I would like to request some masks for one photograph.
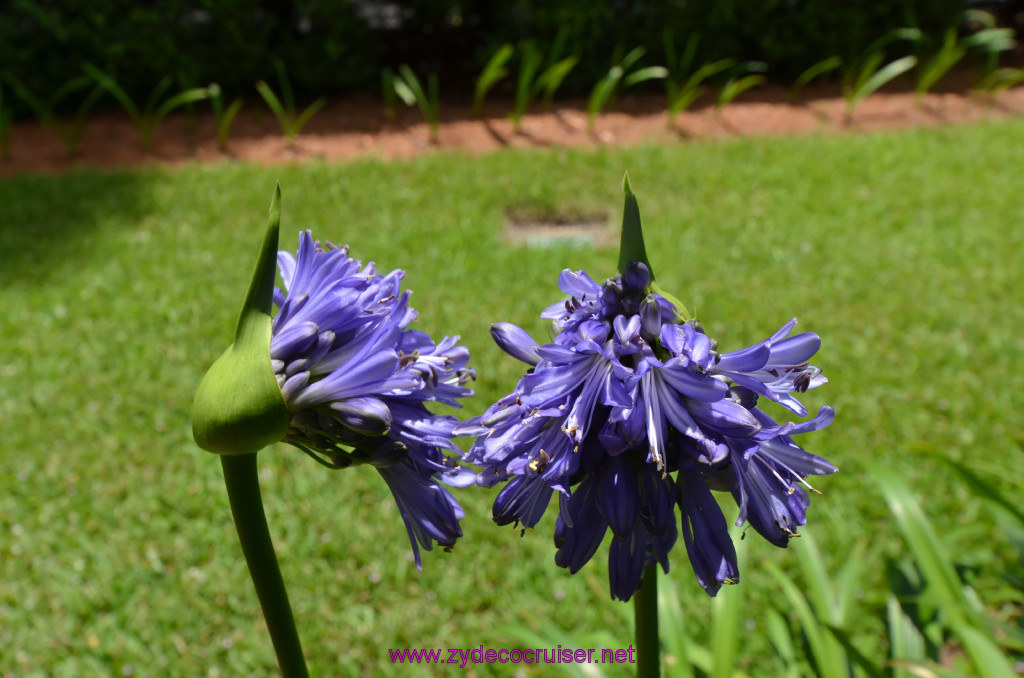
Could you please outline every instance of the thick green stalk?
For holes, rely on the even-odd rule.
[[[634,594],[635,634],[635,642],[637,662],[637,678],[660,678],[660,650],[658,620],[657,565],[647,565],[644,571],[641,589]]]
[[[222,455],[221,460],[232,513],[242,548],[270,634],[282,675],[286,678],[309,678],[299,638],[264,513],[257,472],[257,452],[238,456]]]

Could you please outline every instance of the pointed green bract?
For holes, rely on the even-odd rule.
[[[650,288],[651,290],[664,297],[675,306],[679,313],[681,323],[693,319],[686,307],[675,297],[656,285],[654,272],[647,255],[643,236],[642,227],[637,199],[631,188],[627,171],[623,179],[623,190],[625,194],[625,199],[618,266],[619,273],[624,274],[629,262],[634,261],[640,262],[646,265],[651,279]]]
[[[641,262],[647,266],[652,282],[655,278],[654,273],[647,256],[643,236],[638,204],[637,200],[631,188],[627,171],[623,179],[623,190],[625,194],[625,200],[620,245],[618,268],[619,273],[624,273],[629,262],[634,261]]]
[[[266,232],[250,285],[237,324],[233,343],[211,367],[200,384],[193,407],[193,436],[199,447],[224,456],[252,453],[285,437],[288,429],[290,416],[274,374],[270,359],[270,343],[272,331],[272,309],[280,217],[280,188],[278,184],[273,198]]]

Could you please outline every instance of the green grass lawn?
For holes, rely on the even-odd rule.
[[[282,246],[294,250],[298,229],[307,228],[383,269],[404,268],[422,329],[436,336],[460,333],[480,374],[467,416],[510,389],[520,367],[490,343],[488,323],[506,319],[548,337],[540,310],[560,297],[555,280],[563,267],[584,268],[598,280],[615,273],[616,250],[584,246],[517,247],[499,240],[506,212],[607,211],[610,229],[621,212],[621,174],[627,169],[640,202],[651,261],[662,285],[688,304],[727,351],[765,338],[792,316],[824,339],[817,360],[831,382],[804,399],[811,409],[833,403],[838,421],[808,442],[841,469],[818,482],[808,521],[829,569],[855,557],[867,559],[853,638],[869,655],[884,653],[885,566],[904,546],[868,470],[881,465],[902,473],[992,615],[1019,622],[1020,600],[1008,598],[1004,577],[1023,575],[1009,541],[955,476],[930,457],[934,452],[964,464],[1014,497],[1022,486],[1024,385],[1024,190],[1024,119],[990,124],[862,136],[755,139],[609,150],[506,151],[486,156],[433,155],[406,162],[266,168],[232,165],[10,179],[0,188],[0,676],[164,675],[193,676],[274,675],[274,658],[231,524],[218,462],[191,442],[190,407],[199,378],[228,343],[259,243],[275,179],[283,188]],[[328,472],[291,447],[279,446],[261,453],[263,489],[270,523],[313,675],[378,676],[391,647],[521,647],[513,628],[540,631],[552,623],[581,632],[606,631],[624,648],[631,642],[622,604],[609,600],[604,550],[576,577],[553,565],[553,512],[524,536],[489,521],[490,492],[462,491],[465,536],[451,553],[429,552],[416,572],[403,525],[386,487],[371,469]],[[741,544],[746,564],[739,590],[745,598],[741,667],[754,676],[782,675],[765,635],[763,608],[786,604],[764,564],[771,560],[799,579],[796,549],[776,550],[751,531]],[[707,632],[710,600],[696,584],[680,541],[673,553],[671,577],[693,632]],[[400,675],[490,675],[494,666],[474,668],[404,667]],[[542,669],[507,665],[504,674],[549,675]]]

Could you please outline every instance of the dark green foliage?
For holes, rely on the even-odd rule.
[[[185,88],[219,83],[229,98],[241,93],[250,94],[255,81],[275,79],[274,58],[282,60],[291,74],[298,97],[304,99],[365,86],[379,77],[378,64],[384,52],[384,43],[368,32],[347,0],[311,0],[304,2],[257,0],[97,0],[85,3],[74,0],[14,0],[0,5],[0,62],[32,91],[48,91],[54,85],[81,74],[82,63],[91,62],[113,77],[133,99],[145,98],[162,78],[170,75]]]
[[[275,77],[273,61],[278,58],[292,76],[297,99],[308,100],[353,91],[378,92],[381,69],[407,63],[419,72],[435,72],[456,93],[469,95],[483,66],[501,45],[529,39],[542,48],[563,38],[563,53],[581,57],[562,91],[584,95],[607,71],[609,54],[616,48],[644,47],[651,63],[664,63],[663,34],[667,29],[681,45],[695,31],[703,36],[694,64],[726,59],[765,62],[772,79],[788,83],[813,64],[836,55],[849,64],[876,37],[899,26],[916,26],[928,35],[941,36],[948,27],[959,26],[968,0],[830,0],[824,3],[807,0],[691,0],[683,4],[674,0],[607,1],[571,0],[555,3],[538,0],[396,0],[386,3],[361,0],[114,0],[10,0],[0,5],[0,63],[33,91],[44,91],[81,73],[81,64],[89,61],[114,78],[135,100],[145,96],[167,75],[185,89],[219,83],[228,98],[251,93],[254,82]],[[71,111],[78,102],[66,102]]]

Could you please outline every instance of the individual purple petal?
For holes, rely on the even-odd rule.
[[[714,596],[723,584],[733,584],[739,581],[737,557],[724,515],[700,476],[692,473],[681,473],[679,486],[679,505],[682,516],[682,534],[691,565],[699,583],[709,595]]]
[[[520,523],[525,527],[531,528],[535,526],[547,508],[553,491],[542,479],[520,475],[511,479],[500,492],[494,502],[493,511],[493,519],[499,525],[505,525],[514,522]]]
[[[392,423],[391,413],[387,405],[380,399],[371,397],[355,397],[331,402],[329,406],[332,413],[343,425],[361,434],[373,436],[379,436],[384,435],[390,430]]]
[[[771,354],[769,364],[788,365],[796,365],[805,362],[815,355],[820,348],[821,340],[817,334],[811,333],[802,333],[782,340],[772,345],[770,350]]]
[[[270,354],[272,359],[292,360],[293,356],[305,354],[315,345],[319,331],[317,324],[312,322],[301,322],[289,325],[279,333],[273,336],[270,347]]]
[[[603,472],[599,492],[598,506],[608,523],[616,539],[625,539],[632,530],[637,517],[637,508],[639,500],[637,481],[629,464],[622,456],[612,457]]]
[[[502,322],[491,324],[491,336],[501,349],[513,357],[530,365],[537,365],[541,359],[536,350],[538,344],[529,334],[514,324]]]
[[[742,438],[752,436],[760,430],[761,426],[757,419],[744,407],[732,401],[723,399],[712,403],[693,400],[688,405],[688,409],[700,424],[710,429],[731,437]]]
[[[422,569],[418,545],[429,551],[434,541],[449,549],[462,534],[459,524],[464,514],[458,502],[431,478],[422,476],[411,464],[398,464],[390,467],[377,469],[393,494],[410,537],[415,557],[417,569]]]
[[[761,369],[767,362],[771,355],[771,348],[763,343],[740,350],[721,354],[716,366],[717,370],[733,372],[752,372]]]
[[[638,524],[629,534],[622,538],[616,538],[611,541],[608,558],[611,598],[627,602],[640,587],[647,556],[648,534],[642,524]]]
[[[627,264],[625,272],[623,274],[623,282],[625,287],[630,290],[645,290],[650,284],[650,275],[648,267],[644,263],[634,261]]]
[[[659,372],[662,379],[678,393],[693,399],[709,402],[721,400],[725,395],[728,386],[720,380],[688,369],[670,360],[663,367]]]
[[[556,523],[555,542],[557,549],[555,561],[558,566],[568,568],[571,574],[575,574],[596,552],[607,530],[607,524],[597,507],[598,493],[597,482],[588,479],[583,481],[569,499],[564,502]]]

